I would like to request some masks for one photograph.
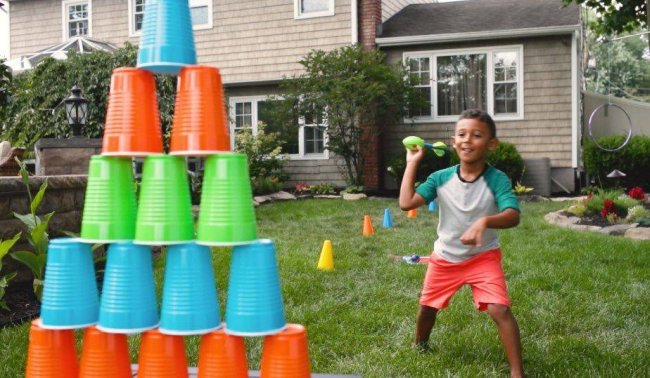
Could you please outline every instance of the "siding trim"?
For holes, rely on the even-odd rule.
[[[521,29],[505,30],[487,31],[464,33],[454,33],[397,37],[377,38],[376,42],[379,47],[398,46],[421,44],[427,44],[466,41],[471,41],[488,39],[511,38],[516,38],[536,36],[545,36],[571,33],[578,29],[579,25],[572,25],[568,26],[561,26]]]
[[[4,3],[6,7],[7,13],[7,23],[8,21],[7,30],[8,30],[7,37],[7,55],[6,60],[5,62],[10,60],[11,58],[11,13],[10,8],[11,6],[9,1],[5,1]]]
[[[351,43],[353,44],[357,44],[358,42],[358,4],[357,0],[351,0]]]
[[[335,10],[336,6],[335,4],[335,0],[328,0],[328,8],[327,10],[310,13],[303,14],[300,12],[301,0],[294,0],[294,19],[296,20],[305,19],[335,16]]]
[[[578,63],[577,50],[578,46],[577,35],[577,31],[573,32],[571,40],[571,127],[571,144],[572,168],[578,168],[578,147],[579,135],[578,112]]]

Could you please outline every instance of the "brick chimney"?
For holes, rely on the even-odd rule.
[[[363,131],[362,138],[362,145],[365,146],[360,153],[364,153],[363,181],[365,189],[371,191],[376,191],[380,189],[383,170],[381,169],[382,163],[380,159],[381,143],[378,124],[362,124],[361,127]],[[376,47],[376,39],[381,26],[381,0],[358,0],[358,29],[359,42],[364,49],[370,50]]]

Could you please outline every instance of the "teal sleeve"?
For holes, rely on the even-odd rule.
[[[499,171],[491,185],[494,195],[496,199],[497,205],[499,212],[502,212],[507,209],[511,208],[519,212],[520,210],[519,203],[512,189],[512,185],[510,180],[505,173]]]
[[[434,200],[437,195],[437,184],[436,171],[428,176],[427,180],[416,188],[415,192],[422,196],[427,204]]]

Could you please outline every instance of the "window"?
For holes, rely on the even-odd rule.
[[[63,11],[63,41],[73,37],[84,36],[91,36],[91,5],[90,1],[65,1],[62,3]]]
[[[334,6],[334,0],[294,0],[294,18],[297,19],[318,17],[331,16],[335,15]]]
[[[405,58],[411,78],[429,105],[419,109],[412,109],[411,113],[416,121],[430,121],[453,122],[463,110],[471,108],[485,109],[498,120],[519,119],[523,118],[522,46],[500,47],[464,51],[452,50],[410,54],[406,53]]]
[[[212,0],[189,0],[189,4],[191,21],[193,26],[193,30],[208,29],[213,28],[212,17]],[[132,36],[141,34],[143,23],[146,0],[129,0],[130,27],[130,35]]]
[[[270,132],[277,132],[281,141],[282,152],[288,154],[293,159],[327,159],[328,155],[325,149],[326,137],[326,119],[321,115],[314,117],[305,117],[295,121],[292,125],[288,126],[275,121],[274,112],[274,102],[263,96],[257,97],[247,97],[233,98],[229,99],[231,138],[231,145],[235,145],[234,135],[245,130],[251,130],[254,136],[257,132],[259,123],[263,122],[266,126],[265,131]]]

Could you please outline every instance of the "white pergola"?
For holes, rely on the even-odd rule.
[[[14,74],[34,68],[40,62],[47,57],[51,57],[58,60],[62,60],[67,59],[68,53],[72,51],[82,54],[98,51],[105,51],[110,52],[115,51],[117,47],[107,42],[85,37],[74,37],[64,42],[41,50],[34,53],[25,55],[5,62],[5,65],[9,66]]]

